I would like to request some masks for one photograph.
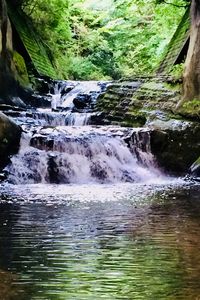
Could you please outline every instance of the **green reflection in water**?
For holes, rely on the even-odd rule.
[[[131,200],[108,203],[88,203],[86,209],[85,204],[78,203],[75,207],[25,203],[24,205],[6,207],[8,223],[7,230],[1,225],[1,238],[6,235],[11,244],[6,249],[9,254],[7,263],[12,272],[19,275],[11,280],[16,289],[23,290],[27,300],[62,300],[75,299],[79,300],[100,299],[110,300],[119,299],[141,299],[150,300],[161,299],[172,300],[176,299],[189,300],[199,299],[200,291],[199,279],[200,275],[200,214],[199,189],[195,189],[172,190],[154,193],[147,200],[146,205],[133,205]],[[6,255],[4,243],[4,251],[1,256],[0,266],[6,267],[5,259]],[[15,299],[23,299],[19,292]]]

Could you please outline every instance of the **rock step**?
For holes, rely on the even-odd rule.
[[[163,109],[171,113],[175,108],[179,100],[180,96],[180,92],[179,88],[173,88],[175,87],[165,83],[166,78],[162,78],[153,78],[148,80],[134,81],[134,83],[124,82],[120,82],[110,85],[105,93],[101,95],[98,99],[96,106],[98,110],[102,111],[110,116],[116,117],[121,115],[123,118],[123,122],[130,124],[132,122],[132,126],[136,126],[138,123],[138,119],[142,121],[140,125],[143,125],[146,115],[142,110],[146,109],[151,110],[161,110]],[[135,112],[138,110],[139,112]]]

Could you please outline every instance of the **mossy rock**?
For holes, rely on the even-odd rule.
[[[9,118],[4,114],[0,112],[0,169],[4,168],[9,162],[9,157],[17,152],[19,148],[20,139],[21,135],[21,128],[17,125]]]
[[[28,87],[30,84],[27,70],[25,62],[23,58],[18,52],[14,51],[13,52],[12,54],[13,58],[13,62],[14,68],[13,72],[16,80],[18,81],[20,85],[24,87]]]
[[[177,111],[177,113],[178,113],[184,116],[189,118],[193,118],[199,120],[200,118],[200,100],[196,99],[189,101],[183,103]]]

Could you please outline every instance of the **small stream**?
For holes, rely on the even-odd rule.
[[[49,93],[50,103],[49,108],[38,108],[23,112],[8,112],[23,129],[20,152],[11,159],[11,164],[4,170],[7,175],[6,181],[0,187],[0,299],[33,300],[104,299],[108,300],[125,299],[166,299],[172,300],[176,299],[189,300],[198,299],[200,294],[199,280],[200,276],[200,235],[199,231],[200,219],[200,186],[180,178],[168,177],[157,169],[155,159],[151,154],[147,129],[133,128],[122,128],[118,126],[103,125],[97,122],[100,112],[95,111],[95,102],[98,94],[102,92],[102,85],[96,82],[77,83],[72,82],[55,85],[54,92]],[[130,149],[126,141],[133,133],[136,137],[141,130],[146,130],[146,149],[139,148],[139,142]]]

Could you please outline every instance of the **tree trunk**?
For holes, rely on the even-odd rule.
[[[3,72],[10,72],[11,60],[8,49],[8,45],[9,44],[8,39],[12,39],[11,33],[11,31],[9,35],[8,32],[9,28],[10,30],[9,23],[7,12],[7,6],[5,0],[0,0],[0,71]],[[13,50],[11,49],[9,49],[9,50]]]
[[[193,100],[200,100],[200,0],[192,0],[191,9],[191,20],[190,39],[190,43],[188,52],[185,64],[185,69],[183,77],[183,96],[182,100],[178,103],[178,108],[179,108],[186,102]]]
[[[0,56],[3,58],[5,57],[6,53],[7,35],[7,26],[8,24],[7,13],[5,0],[0,0],[0,27],[1,33],[0,31],[1,40],[1,44],[0,46],[1,52]]]
[[[17,87],[17,86],[13,71],[12,42],[12,31],[10,22],[8,17],[7,10],[7,5],[5,0],[0,0],[0,102],[1,104],[4,100],[6,104],[7,102],[5,101],[9,101],[9,96],[14,90],[14,94]]]

